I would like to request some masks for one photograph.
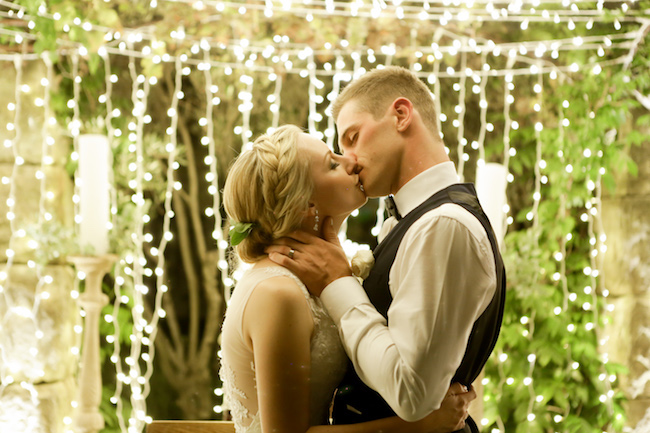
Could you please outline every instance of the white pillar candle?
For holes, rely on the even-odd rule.
[[[111,159],[111,153],[108,138],[102,135],[79,135],[79,160],[80,198],[80,246],[84,249],[89,245],[93,247],[95,255],[102,255],[107,253],[109,248],[108,235],[108,227],[110,211],[109,198],[109,174]]]
[[[507,178],[507,168],[501,164],[495,163],[487,163],[477,167],[476,181],[475,181],[478,198],[493,228],[498,243],[501,247],[503,245],[505,226],[504,222],[505,216],[504,207],[507,202],[506,194]]]

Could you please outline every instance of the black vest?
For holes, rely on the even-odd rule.
[[[498,337],[504,311],[506,277],[502,260],[492,228],[478,201],[473,184],[454,184],[436,193],[415,209],[401,219],[385,238],[373,251],[375,264],[363,285],[370,300],[379,312],[386,318],[392,299],[388,284],[390,271],[402,239],[411,225],[427,212],[445,203],[454,203],[463,207],[480,221],[487,233],[494,255],[497,283],[495,295],[486,309],[474,323],[463,359],[451,382],[459,382],[467,386],[471,385],[480,373],[495,345]],[[378,393],[366,386],[359,378],[351,363],[347,372],[336,393],[333,409],[333,419],[335,424],[350,424],[394,416],[394,412]],[[471,416],[466,422],[465,432],[479,432]]]

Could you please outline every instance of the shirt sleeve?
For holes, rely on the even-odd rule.
[[[334,281],[322,292],[321,299],[338,326],[344,346],[360,377],[368,386],[377,391],[400,417],[408,421],[419,420],[440,407],[454,374],[461,362],[473,324],[490,302],[496,289],[496,276],[491,246],[483,228],[475,217],[458,207],[450,213],[448,207],[443,214],[432,210],[411,226],[403,239],[390,272],[389,283],[393,301],[388,311],[388,322],[375,310],[356,278],[348,277]]]

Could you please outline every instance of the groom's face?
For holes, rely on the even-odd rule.
[[[382,117],[376,119],[359,105],[356,100],[351,100],[342,107],[336,120],[338,131],[339,146],[345,156],[353,159],[357,164],[359,177],[367,196],[372,197],[384,196],[395,192],[401,163],[401,154],[398,135],[394,127],[395,123],[389,106]]]

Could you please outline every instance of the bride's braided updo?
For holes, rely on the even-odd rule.
[[[308,207],[314,188],[308,158],[301,157],[298,150],[298,140],[302,130],[296,126],[286,124],[270,134],[265,134],[256,139],[251,150],[242,152],[231,167],[225,183],[223,195],[224,206],[229,218],[235,222],[254,223],[250,234],[235,248],[242,261],[251,263],[260,260],[266,255],[264,249],[277,239],[299,229]]]

